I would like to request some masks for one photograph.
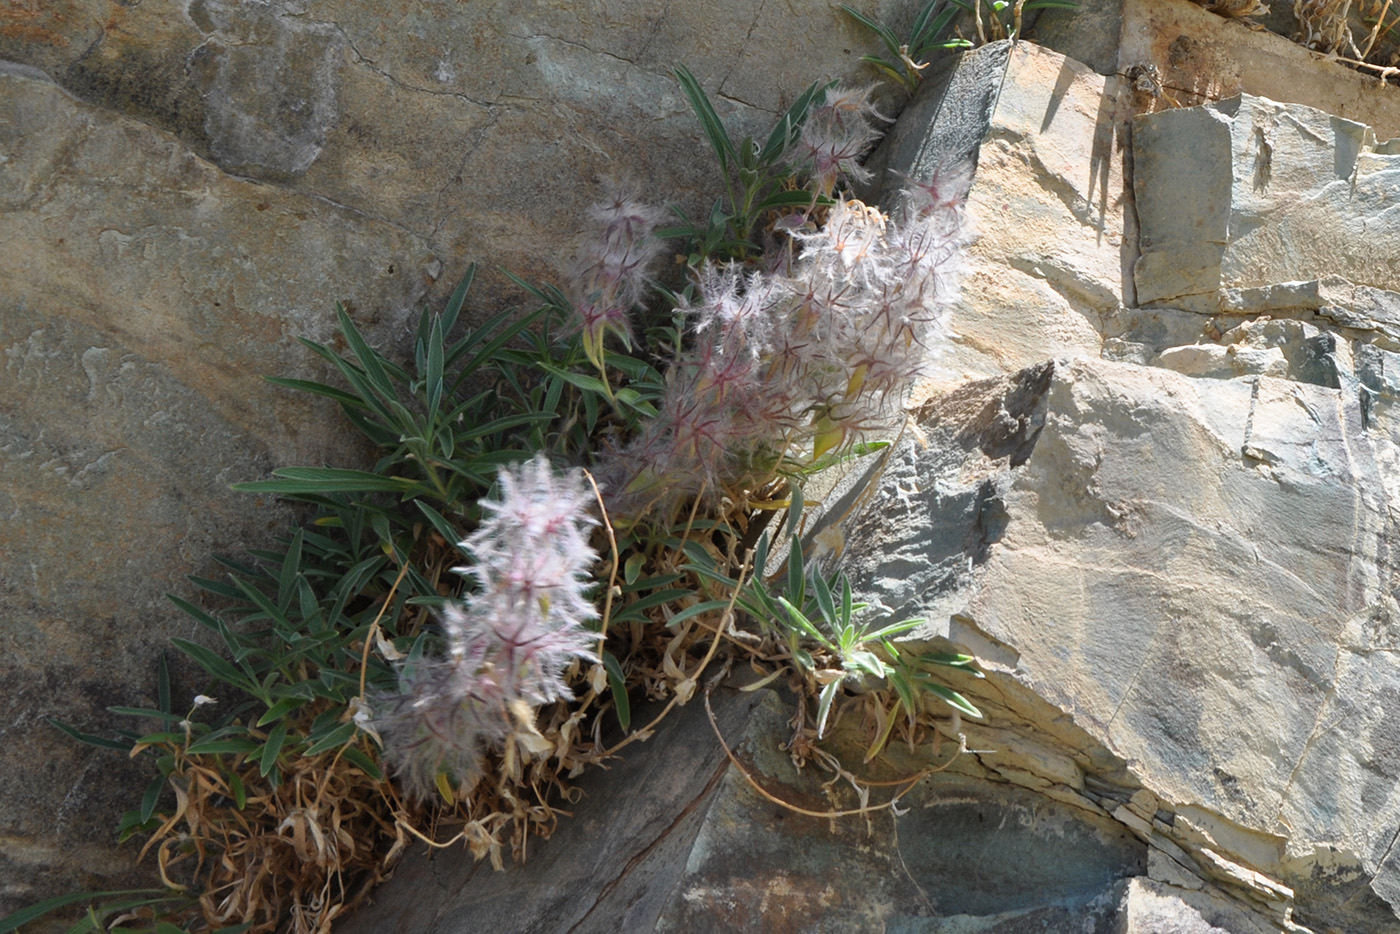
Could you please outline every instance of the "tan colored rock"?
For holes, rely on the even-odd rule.
[[[13,714],[0,729],[11,752],[0,771],[7,792],[0,813],[7,842],[0,850],[1,911],[73,888],[127,888],[150,879],[130,873],[134,850],[110,851],[116,820],[150,779],[147,767],[77,745],[47,725],[52,717],[94,732],[139,724],[105,714],[108,704],[153,705],[157,658],[170,635],[193,636],[191,623],[162,596],[168,590],[190,592],[183,575],[210,572],[211,552],[235,553],[266,540],[291,517],[274,503],[231,493],[230,483],[254,479],[289,461],[354,463],[362,454],[331,409],[278,390],[260,379],[266,374],[319,375],[295,336],[332,339],[336,298],[350,299],[374,339],[391,345],[405,329],[405,315],[438,275],[442,264],[421,238],[314,198],[231,177],[191,153],[169,135],[77,101],[47,79],[13,69],[0,73],[0,234],[8,258],[0,272],[0,492],[4,654],[0,681]]]
[[[941,385],[1016,369],[1059,354],[1099,354],[1106,319],[1117,316],[1135,248],[1123,211],[1131,198],[1123,179],[1124,138],[1130,103],[1122,82],[1042,47],[1023,42],[1009,47],[987,46],[932,74],[873,162],[887,170],[886,200],[902,174],[920,178],[943,164],[975,163],[978,170],[967,203],[978,236],[968,253],[962,298],[953,310],[950,324],[958,338],[938,358]],[[986,94],[987,107],[966,109],[963,102],[976,93]]]
[[[1117,70],[1122,74],[1134,66],[1156,66],[1155,79],[1159,92],[1138,91],[1138,104],[1152,113],[1248,94],[1312,107],[1346,119],[1371,124],[1381,138],[1400,136],[1400,98],[1372,74],[1351,70],[1284,37],[1217,16],[1189,0],[1124,0]]]

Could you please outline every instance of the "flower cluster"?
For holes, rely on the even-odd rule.
[[[858,201],[837,201],[820,227],[792,231],[802,250],[788,270],[760,271],[709,267],[699,276],[698,297],[686,309],[692,320],[689,348],[672,368],[662,410],[631,446],[617,453],[609,465],[617,513],[634,514],[707,491],[714,495],[763,481],[779,462],[811,463],[871,430],[888,428],[900,418],[905,394],[934,357],[939,342],[947,337],[945,319],[955,289],[960,249],[967,237],[962,205],[967,173],[945,171],[928,183],[911,185],[903,194],[903,207],[893,219]]]
[[[564,673],[574,659],[595,660],[596,635],[585,626],[598,615],[584,592],[596,554],[587,541],[590,495],[579,477],[557,475],[541,455],[526,464],[501,470],[499,499],[482,501],[483,522],[462,544],[477,559],[474,565],[457,570],[474,579],[478,588],[463,606],[447,606],[442,619],[448,650],[445,659],[410,659],[400,672],[400,694],[375,703],[383,712],[374,722],[405,786],[416,796],[428,796],[443,772],[469,785],[478,775],[482,753],[517,741],[529,754],[541,751],[539,734],[533,729],[534,709],[539,705],[573,697]]]
[[[651,235],[665,215],[659,208],[642,203],[614,185],[608,197],[593,206],[590,212],[591,225],[580,240],[581,246],[572,270],[570,296],[580,320],[584,349],[591,361],[601,370],[603,365],[603,343],[609,331],[625,341],[630,341],[630,314],[642,297],[648,268],[665,244]]]
[[[816,191],[823,196],[830,196],[839,180],[843,178],[853,182],[869,181],[870,173],[858,161],[881,135],[873,122],[889,120],[869,101],[875,86],[860,89],[829,88],[823,102],[810,110],[804,122],[796,145],[790,155],[790,163],[810,174]]]

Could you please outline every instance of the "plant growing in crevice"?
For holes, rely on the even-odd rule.
[[[207,630],[208,640],[174,643],[209,675],[194,712],[173,713],[163,667],[158,709],[116,708],[156,726],[115,739],[72,734],[153,758],[159,775],[122,832],[145,835],[175,901],[126,910],[151,929],[321,932],[360,898],[414,838],[445,846],[427,827],[451,827],[478,858],[525,857],[530,836],[550,833],[571,777],[649,731],[632,723],[631,696],[668,698],[666,711],[687,701],[719,650],[793,676],[819,739],[851,687],[880,713],[872,757],[902,722],[912,736],[929,717],[919,698],[929,693],[972,715],[976,708],[935,679],[936,666],[971,670],[967,656],[915,656],[892,641],[914,622],[865,623],[847,579],[806,565],[797,538],[804,480],[831,463],[875,450],[902,425],[904,395],[941,346],[966,232],[961,205],[968,179],[954,170],[910,186],[895,217],[844,196],[882,122],[866,91],[812,84],[781,117],[764,144],[730,137],[693,75],[676,72],[715,153],[726,188],[706,223],[659,230],[660,211],[615,186],[594,209],[563,287],[520,283],[538,304],[529,314],[500,313],[475,329],[461,326],[470,270],[441,313],[420,315],[410,360],[401,363],[369,345],[344,310],[337,313],[348,354],[306,341],[341,383],[278,378],[278,385],[332,399],[380,454],[370,470],[290,466],[238,489],[304,504],[309,523],[245,560],[220,559],[227,576],[193,580],[220,608],[171,598]],[[655,287],[648,275],[666,236],[677,239],[690,276],[680,296]],[[768,519],[787,508],[787,569],[768,576]],[[610,747],[603,740],[605,722],[628,734]]]
[[[962,8],[949,0],[929,0],[916,15],[905,40],[901,41],[892,28],[869,18],[851,6],[842,3],[840,8],[881,40],[889,57],[870,55],[862,56],[862,60],[874,66],[889,79],[900,84],[911,96],[922,82],[922,72],[930,63],[931,57],[941,51],[972,46],[971,41],[958,37],[948,37],[952,26]]]

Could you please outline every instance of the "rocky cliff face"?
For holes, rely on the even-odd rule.
[[[277,535],[290,518],[273,503],[228,491],[285,464],[357,465],[365,454],[346,440],[338,412],[262,382],[262,376],[324,377],[297,337],[333,341],[338,300],[380,347],[404,349],[420,304],[441,304],[470,261],[481,265],[475,307],[492,314],[512,299],[502,268],[547,281],[604,175],[631,176],[696,208],[717,189],[713,160],[670,69],[685,62],[708,88],[725,118],[758,132],[811,81],[852,71],[865,48],[840,12],[809,3],[657,8],[639,2],[583,11],[570,4],[293,3],[49,0],[0,5],[0,366],[0,688],[6,701],[0,783],[0,915],[59,892],[148,885],[149,871],[133,871],[135,848],[115,848],[115,822],[149,780],[112,755],[77,746],[48,725],[52,717],[94,732],[135,724],[105,714],[108,704],[152,705],[158,655],[171,635],[199,636],[163,594],[195,595],[184,575],[218,576],[211,553],[237,555]]]
[[[986,713],[860,769],[875,783],[925,773],[889,810],[836,822],[794,816],[760,796],[749,781],[816,811],[860,802],[787,758],[781,702],[761,694],[716,693],[716,726],[737,751],[727,760],[697,699],[613,771],[584,778],[589,795],[528,864],[496,875],[459,852],[411,857],[348,931],[865,931],[1400,931],[1399,605],[1395,602],[1400,302],[1393,210],[1398,93],[1285,42],[1175,0],[1125,0],[1039,21],[1039,44],[993,44],[935,69],[874,160],[888,171],[975,160],[971,209],[981,229],[939,377],[922,388],[917,433],[871,470],[836,479],[813,536],[889,614],[928,619],[913,641],[974,651],[989,677],[956,685]],[[7,759],[0,911],[61,889],[127,879],[107,829],[140,780],[46,732],[45,716],[86,722],[107,704],[139,702],[162,639],[186,626],[159,598],[215,551],[255,544],[282,520],[225,492],[279,462],[350,461],[331,418],[258,383],[261,373],[308,371],[293,336],[328,337],[336,297],[388,344],[415,303],[439,297],[465,257],[536,274],[588,199],[592,174],[620,170],[692,199],[714,179],[668,67],[685,61],[738,119],[759,125],[811,79],[850,71],[865,42],[825,7],[797,16],[765,5],[662,13],[378,4],[73,3],[0,12],[0,153],[0,220],[12,257],[0,270],[5,389],[0,395],[4,613]],[[847,715],[834,742],[858,764],[868,726]]]

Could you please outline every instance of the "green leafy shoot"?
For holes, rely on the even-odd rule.
[[[922,80],[922,72],[929,64],[932,56],[939,51],[967,47],[971,42],[957,37],[948,38],[949,29],[962,10],[954,0],[930,0],[921,9],[910,28],[907,38],[901,41],[891,28],[867,17],[851,6],[841,4],[842,10],[879,38],[886,49],[888,56],[864,55],[862,60],[872,65],[911,94],[917,90]]]
[[[814,83],[804,90],[780,117],[762,144],[751,137],[732,138],[700,83],[688,69],[679,65],[674,71],[683,92],[696,115],[716,157],[725,187],[725,198],[715,201],[707,218],[700,222],[676,208],[681,225],[656,231],[659,237],[684,239],[688,244],[688,264],[697,268],[703,260],[750,259],[762,249],[754,237],[766,217],[807,210],[829,201],[798,185],[794,170],[785,160],[797,140],[809,111],[836,82]]]

